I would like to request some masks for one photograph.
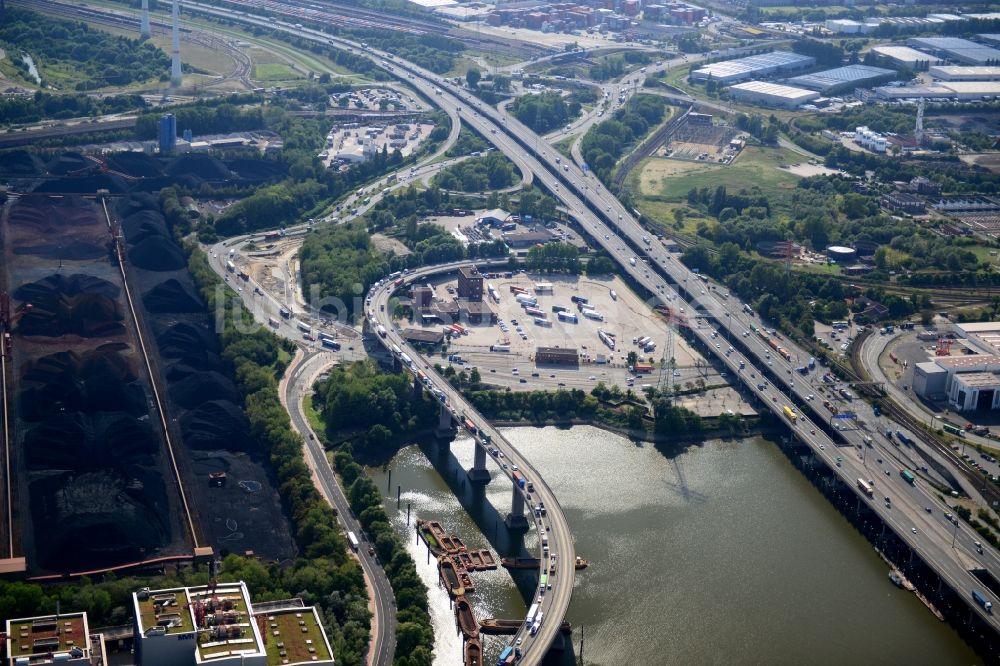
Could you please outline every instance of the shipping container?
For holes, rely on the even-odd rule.
[[[510,345],[490,345],[490,352],[510,352]]]
[[[312,329],[310,325],[302,322],[297,322],[297,328],[301,331],[308,333],[311,333]]]
[[[559,320],[562,321],[572,323],[578,323],[578,318],[577,314],[569,312],[562,311],[557,313]]]
[[[231,273],[235,272],[235,264],[231,261],[227,261],[226,264],[227,271]]]

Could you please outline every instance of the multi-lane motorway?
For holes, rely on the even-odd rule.
[[[784,405],[808,405],[821,386],[816,372],[806,377],[793,373],[793,362],[770,356],[772,349],[756,336],[742,336],[749,325],[764,326],[759,320],[743,315],[734,299],[724,300],[654,241],[625,208],[597,180],[574,165],[556,163],[555,151],[543,149],[543,140],[526,127],[459,88],[414,65],[352,42],[279,20],[256,19],[192,2],[183,2],[204,11],[284,30],[306,38],[333,44],[357,54],[382,58],[384,68],[407,81],[449,114],[457,114],[523,168],[529,169],[540,183],[548,189],[636,283],[664,303],[699,311],[709,325],[692,327],[692,332],[717,358],[719,363],[746,385],[747,389],[785,420],[799,438],[851,488],[858,478],[871,478],[869,456],[846,455],[837,444],[847,444],[851,453],[866,446],[860,431],[837,432],[833,437],[810,420],[802,409],[794,422],[781,415]],[[997,552],[987,545],[981,555],[976,551],[972,534],[942,520],[943,507],[933,491],[919,481],[913,486],[905,485],[891,471],[876,482],[879,497],[890,496],[890,507],[865,498],[893,530],[961,594],[975,586],[996,602],[968,572],[976,566],[997,571]],[[572,539],[555,497],[528,463],[511,446],[504,453],[531,475],[549,511],[550,544],[563,562],[572,560]],[[533,646],[548,645],[570,600],[572,579],[563,566],[548,597],[548,620],[525,652],[524,663],[538,663],[544,651]],[[461,397],[436,377],[437,386],[446,391],[449,404],[470,414]],[[789,341],[782,341],[793,361],[803,362],[809,355]],[[742,353],[723,345],[713,326],[732,338]],[[384,286],[372,293],[373,304],[384,304],[390,290]],[[973,604],[973,608],[995,631],[1000,625],[994,617]],[[477,414],[476,423],[501,440]],[[766,386],[756,378],[765,373],[771,376]],[[649,266],[634,259],[648,256]],[[569,589],[559,583],[569,581]]]

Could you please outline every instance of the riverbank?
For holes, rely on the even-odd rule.
[[[604,422],[598,419],[514,419],[490,421],[495,427],[524,427],[537,428],[554,427],[564,430],[577,426],[589,426],[603,430],[633,441],[638,441],[656,444],[667,443],[699,443],[710,440],[728,440],[759,436],[764,437],[775,437],[787,434],[787,427],[772,425],[766,425],[750,420],[743,420],[740,424],[747,427],[736,432],[729,428],[708,428],[696,432],[678,433],[662,435],[643,429],[631,429]]]

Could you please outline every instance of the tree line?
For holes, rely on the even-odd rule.
[[[0,125],[37,122],[46,119],[63,119],[98,116],[148,108],[148,104],[142,96],[137,94],[116,95],[98,98],[82,93],[53,94],[37,90],[32,96],[13,95],[0,98]]]
[[[491,151],[483,155],[464,160],[440,170],[432,179],[433,184],[442,189],[466,192],[482,192],[493,189],[501,189],[513,185],[517,180],[517,174],[511,161],[503,154],[498,151]]]
[[[611,118],[596,125],[585,136],[581,145],[582,154],[589,167],[606,186],[609,182],[617,161],[653,127],[663,121],[666,105],[663,99],[653,95],[640,94],[631,98],[624,108],[617,110]]]

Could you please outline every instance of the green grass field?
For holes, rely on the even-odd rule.
[[[282,63],[261,63],[254,65],[253,72],[253,79],[260,82],[285,81],[302,78],[300,74],[287,65]]]
[[[643,196],[658,197],[665,201],[682,201],[690,190],[705,187],[713,188],[723,184],[728,190],[736,191],[758,187],[766,194],[779,193],[794,188],[800,177],[779,169],[779,165],[793,162],[799,159],[791,151],[780,149],[747,147],[731,165],[697,163],[657,158],[648,159],[638,171],[639,191]]]

